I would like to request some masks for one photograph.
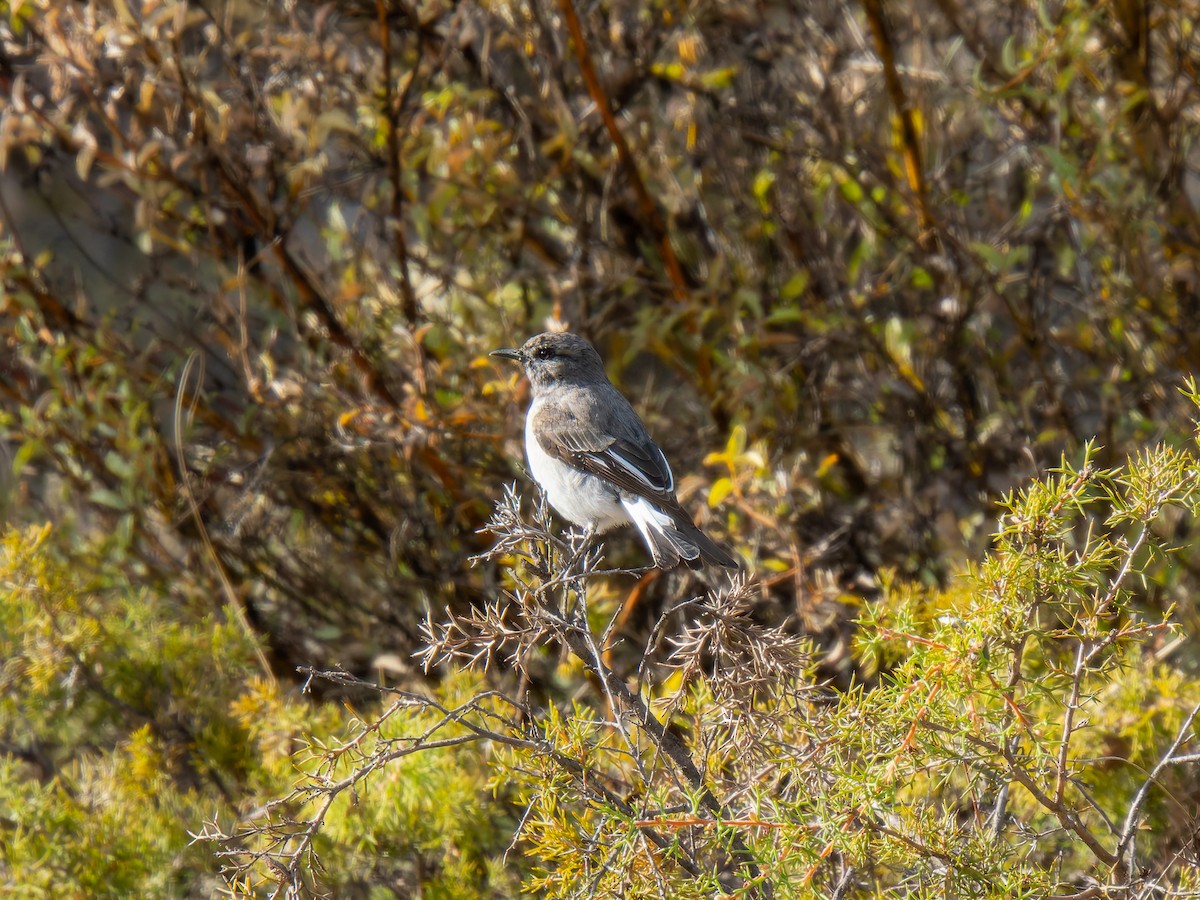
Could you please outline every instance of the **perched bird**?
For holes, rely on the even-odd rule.
[[[634,409],[609,381],[598,353],[586,339],[570,333],[543,333],[529,339],[520,349],[499,349],[490,354],[521,363],[531,384],[533,397],[526,419],[525,444],[531,474],[544,491],[551,506],[566,519],[594,535],[631,522],[638,528],[658,567],[671,568],[682,562],[695,569],[707,564],[739,569],[740,563],[731,553],[703,534],[677,500],[673,475],[662,450],[654,443]]]

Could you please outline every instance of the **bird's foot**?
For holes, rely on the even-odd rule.
[[[596,541],[597,533],[594,526],[588,526],[581,531],[574,529],[570,530],[566,535],[570,553],[565,569],[568,572],[573,572],[580,563],[584,560]]]

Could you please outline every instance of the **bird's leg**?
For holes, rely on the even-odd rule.
[[[564,575],[567,582],[567,591],[564,595],[564,601],[569,593],[573,592],[576,596],[576,603],[573,609],[573,617],[575,624],[586,632],[588,631],[588,621],[585,573],[580,571],[581,565],[586,559],[597,533],[594,525],[588,524],[582,533],[572,532],[572,554],[564,570]]]
[[[571,530],[569,542],[571,549],[571,554],[564,569],[568,575],[573,572],[589,551],[597,534],[595,526],[589,523],[582,532]]]

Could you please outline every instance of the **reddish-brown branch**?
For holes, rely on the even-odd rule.
[[[391,198],[395,247],[400,275],[402,314],[408,326],[414,325],[418,316],[417,302],[409,271],[409,255],[404,226],[403,195],[400,136],[400,130],[397,118],[404,106],[417,79],[417,68],[411,73],[407,83],[397,102],[394,90],[394,71],[388,11],[386,0],[376,0],[376,7],[380,48],[383,64],[382,82],[384,118],[387,130],[388,171],[392,183]]]
[[[886,86],[900,123],[903,162],[906,178],[916,204],[919,229],[918,243],[925,249],[931,249],[934,223],[928,200],[928,190],[919,143],[917,126],[911,103],[900,78],[894,51],[894,42],[881,0],[863,0],[863,7],[873,32],[883,69]]]
[[[671,244],[669,234],[658,206],[642,179],[636,160],[617,122],[607,95],[598,77],[572,0],[559,0],[559,5],[576,53],[582,76],[589,95],[597,108],[636,196],[641,211],[658,244],[663,263],[672,284],[673,292],[677,300],[686,299],[688,292],[682,269]]]
[[[739,827],[757,827],[779,829],[796,827],[794,822],[779,822],[765,821],[752,817],[736,819],[721,819],[690,817],[665,819],[659,818],[639,820],[632,823],[639,828],[657,828],[710,827],[724,826]],[[813,831],[819,830],[819,826],[800,826]]]

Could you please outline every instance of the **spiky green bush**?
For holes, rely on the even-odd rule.
[[[918,897],[1187,896],[1195,882],[1200,686],[1180,648],[1178,623],[1145,600],[1173,577],[1170,535],[1180,518],[1195,515],[1200,462],[1193,450],[1161,446],[1114,468],[1100,467],[1090,445],[1077,464],[1068,463],[1004,501],[992,551],[941,591],[891,579],[860,620],[856,649],[868,678],[837,695],[814,684],[814,651],[805,641],[754,621],[754,584],[740,578],[665,612],[656,631],[674,647],[663,664],[647,654],[638,671],[619,672],[611,650],[618,609],[590,586],[615,576],[597,573],[598,556],[555,537],[543,509],[529,522],[511,492],[490,526],[498,538],[493,555],[508,560],[508,590],[483,611],[430,624],[427,662],[525,671],[549,643],[567,649],[559,668],[568,680],[590,672],[592,688],[572,701],[539,703],[486,690],[449,707],[428,695],[404,693],[371,727],[382,736],[350,759],[367,775],[411,759],[424,743],[488,742],[491,781],[524,808],[517,834],[531,870],[524,887],[543,896],[795,897],[908,895]],[[299,858],[308,839],[287,839],[276,816],[259,830],[279,842],[285,862]],[[420,729],[397,730],[397,708],[421,709]],[[344,770],[334,769],[307,789],[325,795],[332,779]]]
[[[212,609],[211,599],[180,592],[154,595],[131,587],[103,557],[88,556],[77,540],[66,548],[50,527],[6,533],[0,552],[0,660],[0,889],[17,896],[161,897],[210,896],[220,889],[223,861],[197,835],[244,831],[243,820],[294,783],[325,771],[333,752],[310,736],[335,733],[345,714],[337,702],[316,702],[264,675],[255,647],[230,611]],[[502,853],[512,826],[502,805],[492,805],[478,747],[450,747],[395,765],[341,799],[315,840],[329,869],[320,881],[341,896],[352,896],[368,882],[387,887],[390,896],[474,897],[505,889],[510,877],[492,859]],[[357,740],[387,740],[387,733],[369,732]],[[301,797],[291,810],[298,817],[309,807]]]

